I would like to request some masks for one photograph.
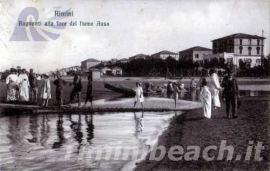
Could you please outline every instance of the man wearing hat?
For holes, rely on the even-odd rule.
[[[228,76],[225,76],[223,80],[221,85],[224,89],[223,91],[223,95],[225,99],[226,105],[226,113],[228,118],[231,118],[230,111],[230,107],[232,111],[232,118],[237,118],[237,102],[239,95],[239,91],[237,81],[233,76],[233,70],[228,68],[227,71]]]

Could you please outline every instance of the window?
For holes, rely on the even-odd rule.
[[[242,39],[240,39],[240,45],[242,45]]]
[[[260,44],[260,40],[258,38],[257,43],[258,47]]]
[[[249,55],[251,55],[252,46],[251,48],[249,45],[248,50]]]
[[[199,54],[195,54],[195,58],[199,58]]]
[[[239,53],[242,54],[243,47],[241,45],[239,48]]]
[[[259,65],[261,64],[261,60],[260,59],[256,59],[256,64]]]
[[[258,56],[260,53],[260,47],[257,47],[256,49],[257,51]]]

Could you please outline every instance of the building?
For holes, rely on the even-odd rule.
[[[118,59],[117,63],[128,63],[130,61],[126,58],[123,58],[119,60]]]
[[[212,57],[219,56],[221,53],[224,56],[229,53],[232,54],[230,59],[227,56],[226,61],[228,63],[232,63],[238,67],[239,67],[239,61],[242,60],[247,63],[252,67],[259,65],[261,65],[261,61],[263,54],[263,47],[264,49],[263,40],[266,38],[261,36],[245,34],[241,33],[236,33],[238,34],[234,34],[220,38],[212,40],[212,43],[213,53]]]
[[[102,74],[107,75],[111,75],[112,73],[112,69],[111,69],[107,67],[102,67],[101,70]]]
[[[112,70],[112,74],[115,76],[122,76],[123,73],[122,68],[118,67],[113,67]]]
[[[86,71],[90,68],[91,68],[101,63],[99,62],[101,61],[99,61],[95,59],[92,58],[88,59],[84,61],[81,62],[81,70],[85,72]]]
[[[102,75],[101,70],[97,68],[91,68],[92,76],[93,80],[96,80],[101,79]]]
[[[129,60],[130,61],[138,59],[146,59],[147,57],[147,55],[143,54],[138,54],[134,56],[128,58]]]
[[[164,60],[169,57],[173,57],[174,59],[179,60],[179,54],[177,53],[172,52],[164,50],[164,51],[159,52],[152,55],[150,56],[153,58],[158,59],[159,58]]]
[[[192,60],[194,62],[201,61],[201,63],[204,59],[204,56],[207,55],[213,54],[212,53],[212,49],[207,48],[198,46],[196,46],[191,48],[190,48],[179,52],[179,59],[184,60]]]

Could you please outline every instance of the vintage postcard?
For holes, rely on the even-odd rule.
[[[0,171],[10,170],[31,171],[44,170],[57,171],[61,170],[130,171],[201,170],[205,171],[228,170],[257,170],[268,171],[270,167],[269,127],[270,81],[270,4],[269,0],[86,0],[0,0]]]

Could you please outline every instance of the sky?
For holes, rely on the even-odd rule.
[[[0,70],[2,71],[13,66],[20,66],[28,70],[32,68],[37,72],[42,73],[81,64],[81,61],[91,58],[103,60],[127,58],[140,53],[151,55],[160,51],[165,50],[176,52],[195,46],[212,47],[211,40],[232,34],[239,33],[243,33],[261,36],[264,29],[265,45],[264,53],[266,56],[269,52],[269,32],[270,6],[268,0],[165,0],[149,1],[144,0],[138,1],[131,0],[127,1],[121,0],[110,1],[64,0],[53,1],[25,0],[0,0]],[[29,41],[10,41],[16,27],[20,13],[27,7],[33,7],[38,11],[39,17],[37,21],[44,22],[53,17],[55,9],[62,11],[71,10],[74,15],[73,17],[59,18],[57,20],[69,23],[71,21],[76,21],[93,22],[95,26],[97,21],[109,22],[109,26],[105,27],[91,26],[67,26],[63,29],[55,29],[47,27],[43,25],[34,27],[38,33],[48,41],[35,41],[29,27],[26,28]],[[61,35],[55,41],[39,30],[41,29]],[[26,21],[36,21],[32,14],[28,14]]]

